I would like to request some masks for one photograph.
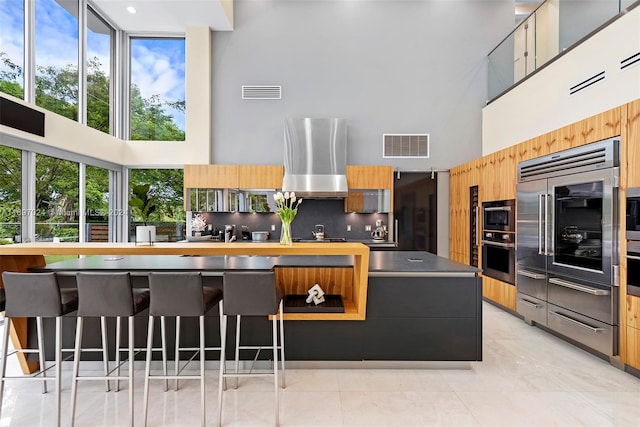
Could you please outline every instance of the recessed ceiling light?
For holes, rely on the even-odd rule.
[[[132,14],[135,14],[136,13],[136,9],[132,6],[128,6],[130,7],[127,7],[127,11]]]

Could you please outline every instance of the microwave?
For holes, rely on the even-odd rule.
[[[627,189],[626,210],[626,238],[629,240],[640,240],[640,187],[636,187]]]
[[[515,232],[515,199],[507,200],[485,202],[482,204],[483,220],[483,230],[510,232]]]

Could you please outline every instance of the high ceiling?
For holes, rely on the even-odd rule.
[[[94,4],[120,28],[128,32],[136,32],[147,33],[160,32],[164,33],[171,32],[184,33],[187,27],[196,26],[207,26],[216,31],[228,31],[233,30],[233,0],[93,0]],[[135,8],[135,13],[128,12],[129,7]]]

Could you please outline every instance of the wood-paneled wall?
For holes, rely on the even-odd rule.
[[[539,136],[451,169],[450,192],[450,258],[468,264],[470,243],[469,228],[470,219],[469,204],[469,187],[475,185],[471,171],[479,170],[479,194],[480,202],[515,198],[515,191],[517,180],[517,166],[519,162],[616,136],[621,136],[620,189],[620,222],[621,226],[620,251],[620,355],[624,363],[640,368],[640,328],[638,321],[640,310],[638,299],[626,295],[626,242],[624,238],[625,220],[625,197],[627,187],[640,187],[640,99]],[[515,311],[516,287],[485,277],[483,281],[483,296]]]

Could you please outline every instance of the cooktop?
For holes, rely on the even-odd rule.
[[[325,243],[346,242],[346,238],[344,237],[327,237],[323,239],[325,240],[309,239],[305,239],[293,237],[292,240],[293,242],[310,243],[310,242]]]

